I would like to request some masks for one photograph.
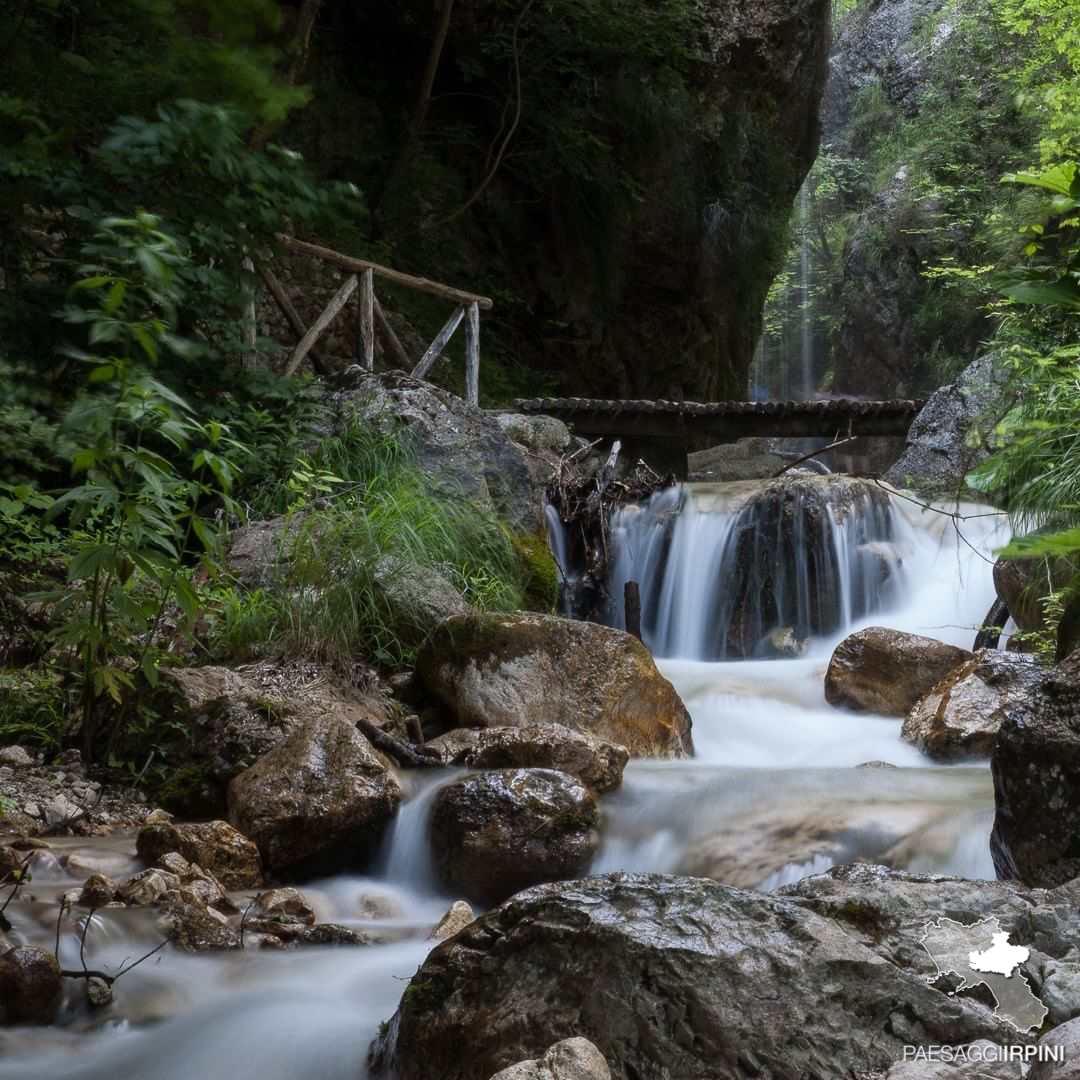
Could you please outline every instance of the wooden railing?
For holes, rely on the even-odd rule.
[[[316,349],[318,339],[341,313],[352,296],[359,290],[358,361],[365,370],[374,371],[376,331],[396,361],[416,378],[423,379],[446,348],[459,326],[465,322],[466,398],[471,404],[478,404],[480,351],[479,346],[480,310],[491,310],[492,299],[398,271],[324,247],[279,234],[278,241],[291,252],[316,258],[350,274],[310,327],[305,327],[286,291],[268,266],[259,267],[259,274],[299,340],[286,360],[282,374],[292,375],[309,356],[317,370],[329,375],[329,365]],[[452,301],[457,307],[416,364],[393,329],[375,293],[375,277],[382,278],[394,284]]]

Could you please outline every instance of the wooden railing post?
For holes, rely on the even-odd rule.
[[[353,274],[348,278],[291,353],[282,373],[285,377],[294,374],[318,338],[345,305],[359,283],[357,275]]]
[[[257,339],[257,322],[254,278],[255,272],[254,264],[251,258],[245,255],[242,260],[242,267],[248,276],[248,280],[244,287],[245,295],[243,336],[244,342],[247,347],[242,356],[242,365],[244,369],[252,370],[258,367],[258,357],[255,350]]]
[[[465,307],[459,307],[445,324],[412,372],[412,378],[423,379],[442,353],[454,333],[465,316],[466,311]]]
[[[368,269],[362,274],[359,305],[361,359],[362,366],[369,372],[374,371],[374,296],[373,269]]]
[[[465,375],[466,397],[467,402],[474,405],[478,405],[479,397],[479,308],[477,303],[473,302],[468,306],[466,328],[466,370]]]

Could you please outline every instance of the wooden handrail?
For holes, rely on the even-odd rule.
[[[317,258],[355,274],[362,274],[369,271],[389,281],[443,298],[451,300],[465,307],[475,303],[479,309],[490,310],[494,302],[488,298],[451,287],[426,279],[406,274],[369,261],[349,256],[328,248],[298,240],[292,237],[278,233],[277,240],[291,251]]]

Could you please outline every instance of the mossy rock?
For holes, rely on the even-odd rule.
[[[215,778],[209,764],[203,763],[185,766],[175,771],[156,794],[156,799],[163,808],[183,818],[202,819],[218,818],[227,813],[226,789],[224,784]]]
[[[523,593],[521,605],[524,610],[546,613],[554,612],[558,601],[559,588],[558,581],[558,568],[549,548],[546,535],[535,533],[512,537],[512,542],[519,559],[522,571]]]

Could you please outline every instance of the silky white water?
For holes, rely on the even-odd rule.
[[[987,843],[994,802],[986,763],[947,768],[934,765],[900,739],[900,720],[848,713],[825,704],[822,679],[832,648],[854,627],[875,623],[925,634],[968,647],[993,598],[990,552],[1006,540],[1000,517],[984,516],[958,523],[893,497],[886,540],[868,541],[852,521],[829,529],[840,569],[859,563],[854,548],[876,542],[872,556],[889,567],[888,587],[860,601],[857,581],[836,579],[843,624],[830,635],[812,639],[798,659],[711,659],[716,603],[732,572],[724,563],[736,501],[747,494],[743,485],[674,489],[618,516],[612,530],[616,551],[612,590],[617,596],[626,580],[638,580],[649,603],[648,630],[661,669],[675,684],[693,717],[694,759],[630,764],[621,790],[603,797],[604,835],[592,869],[704,874],[743,887],[772,889],[842,862],[863,858],[907,870],[992,877]],[[118,981],[114,1004],[102,1014],[88,1015],[73,982],[61,1024],[50,1028],[0,1028],[0,1080],[112,1079],[167,1080],[194,1075],[242,1080],[358,1079],[366,1075],[367,1047],[431,946],[425,937],[453,899],[437,886],[428,846],[428,818],[437,788],[461,772],[448,770],[402,776],[407,795],[372,878],[341,876],[302,887],[319,920],[364,929],[377,945],[189,956],[168,948]],[[133,837],[61,840],[37,859],[32,889],[7,911],[16,927],[11,938],[52,948],[57,895],[90,873],[78,856],[105,861],[104,871],[121,880],[136,868]],[[139,956],[160,939],[150,909],[99,910],[87,936],[87,963],[114,971],[125,958]],[[77,966],[77,929],[69,926],[60,947],[64,965]],[[872,601],[873,610],[856,616],[859,604]]]

